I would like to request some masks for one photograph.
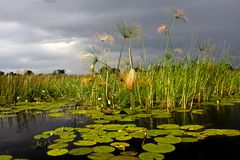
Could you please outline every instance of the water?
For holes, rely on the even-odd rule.
[[[82,127],[88,124],[92,123],[92,121],[84,116],[77,115],[73,115],[62,118],[55,118],[49,117],[46,113],[34,114],[30,111],[22,111],[24,112],[18,113],[16,117],[6,118],[0,118],[0,154],[9,154],[16,158],[24,158],[37,160],[38,159],[75,159],[75,157],[68,155],[57,157],[50,157],[46,155],[47,148],[36,149],[36,140],[32,140],[34,136],[43,132],[43,131],[50,130],[63,126],[78,127]],[[240,105],[233,106],[217,107],[211,106],[205,107],[203,115],[184,113],[175,113],[171,119],[145,119],[137,120],[135,124],[148,128],[155,128],[157,125],[165,123],[175,123],[180,125],[191,124],[202,124],[207,128],[232,129],[236,129],[240,130]],[[224,137],[210,137],[197,143],[181,143],[176,145],[176,151],[164,155],[166,160],[182,159],[187,160],[209,160],[207,159],[230,160],[237,159],[238,155],[240,152],[240,137]],[[137,147],[142,142],[137,142],[138,144],[132,145],[131,149],[138,151],[143,151]],[[84,155],[81,159],[88,159]],[[117,154],[119,153],[115,152],[113,153]]]

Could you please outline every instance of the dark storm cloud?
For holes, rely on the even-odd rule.
[[[238,8],[240,5],[240,0],[180,0],[173,0],[169,1],[159,0],[122,0],[120,1],[114,0],[32,0],[10,0],[1,2],[0,11],[0,64],[2,69],[24,67],[24,62],[28,66],[40,70],[53,69],[61,65],[75,73],[79,73],[81,69],[86,68],[87,64],[83,65],[78,61],[82,50],[92,42],[92,33],[108,30],[113,30],[117,22],[126,19],[131,22],[136,22],[142,24],[145,35],[145,48],[147,53],[152,55],[154,54],[158,55],[163,49],[164,45],[164,35],[156,32],[157,27],[161,24],[166,23],[170,23],[170,11],[174,8],[179,8],[185,10],[190,21],[189,23],[179,22],[175,24],[173,33],[174,43],[174,47],[181,47],[186,45],[187,40],[191,38],[193,31],[198,33],[200,41],[210,39],[220,45],[226,41],[236,50],[240,49],[239,45],[240,41],[239,38],[240,34],[238,30],[240,27],[240,22],[238,16],[240,12]],[[118,40],[115,43],[113,57],[117,57],[119,52]],[[135,51],[142,53],[142,46],[138,45]],[[15,59],[15,61],[10,60]]]

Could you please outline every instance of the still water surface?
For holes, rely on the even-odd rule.
[[[82,115],[77,115],[60,118],[55,118],[49,117],[47,113],[38,114],[34,114],[30,111],[23,111],[25,112],[18,113],[17,116],[9,118],[0,118],[0,154],[9,154],[16,158],[24,158],[33,160],[56,159],[79,159],[68,155],[57,157],[50,157],[46,155],[47,150],[46,148],[36,149],[36,140],[33,139],[34,136],[48,130],[52,130],[62,126],[77,127],[83,127],[87,124],[91,124],[92,120]],[[234,106],[217,107],[211,106],[205,107],[203,115],[184,113],[174,113],[172,118],[166,119],[143,119],[135,121],[136,125],[148,128],[148,129],[155,128],[157,125],[167,123],[173,123],[181,125],[190,124],[199,124],[203,125],[207,128],[232,129],[236,129],[240,130],[240,105],[236,105]],[[196,143],[182,143],[175,145],[177,149],[173,152],[165,154],[165,160],[175,160],[179,159],[190,160],[212,160],[216,159],[221,160],[229,160],[240,159],[240,137],[210,137]],[[141,143],[131,139],[131,147],[136,151],[142,152],[142,149],[138,147]],[[81,157],[81,159],[88,159],[85,157]]]

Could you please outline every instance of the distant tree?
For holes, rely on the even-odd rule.
[[[56,75],[61,75],[65,74],[65,70],[63,69],[58,69],[54,71],[53,74]]]
[[[25,75],[34,75],[33,71],[29,70],[26,70],[24,74]]]
[[[2,71],[0,71],[0,76],[4,75],[5,73]]]

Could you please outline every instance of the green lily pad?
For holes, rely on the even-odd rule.
[[[11,160],[13,157],[10,155],[0,155],[0,160]]]
[[[157,153],[166,153],[171,152],[175,150],[175,147],[173,145],[169,144],[157,144],[157,145],[152,143],[148,143],[144,145],[143,144],[143,148],[145,151]]]
[[[202,115],[204,112],[204,110],[200,109],[194,109],[196,110],[192,110],[191,113],[196,114]]]
[[[208,129],[204,130],[203,132],[201,132],[203,135],[210,136],[223,135],[223,133],[221,129]]]
[[[58,156],[63,155],[69,152],[68,151],[67,149],[52,149],[54,150],[50,150],[46,153],[50,156]]]
[[[66,143],[55,143],[50,145],[49,144],[48,149],[59,149],[67,147],[69,145]]]
[[[38,140],[41,139],[45,139],[49,138],[49,135],[43,134],[38,134],[40,135],[36,135],[35,134],[34,139]]]
[[[185,132],[186,137],[187,136],[196,137],[200,136],[200,133],[198,132]]]
[[[121,141],[126,141],[132,139],[132,137],[130,136],[120,136],[116,137],[116,140]]]
[[[160,112],[162,113],[155,114],[154,113],[153,118],[159,118],[157,119],[167,118],[171,118],[172,117],[171,113],[165,112]]]
[[[114,156],[109,158],[108,160],[138,160],[138,158],[133,156],[117,155],[119,156]]]
[[[174,144],[180,143],[182,141],[180,137],[176,137],[172,135],[167,135],[169,136],[162,137],[158,137],[154,138],[154,142],[155,141],[159,143]]]
[[[137,132],[130,133],[129,135],[134,138],[144,138],[145,137],[145,133],[141,131],[137,131]]]
[[[110,120],[94,120],[95,123],[105,124],[110,122]]]
[[[134,115],[138,118],[147,118],[151,116],[151,114],[147,114],[142,113]]]
[[[169,130],[178,129],[180,128],[180,126],[176,124],[161,124],[163,125],[158,125],[157,128],[161,129],[165,129]]]
[[[113,139],[109,137],[97,137],[93,139],[95,140],[93,141],[95,141],[99,143],[109,143],[113,141]]]
[[[111,153],[97,152],[96,153],[92,153],[86,157],[90,158],[88,159],[97,160],[108,160],[109,158],[115,156]]]
[[[121,155],[134,156],[138,154],[137,152],[131,151],[124,151],[120,153]]]
[[[93,149],[91,148],[85,147],[81,147],[83,148],[78,148],[70,150],[69,153],[70,154],[75,156],[80,155],[85,155],[89,154],[93,152]]]
[[[147,135],[152,137],[159,136],[167,135],[171,132],[167,130],[153,129],[151,130],[147,130]]]
[[[185,131],[181,130],[167,130],[170,131],[170,135],[179,136],[183,136],[185,133]]]
[[[119,149],[120,150],[125,150],[126,147],[130,146],[128,143],[124,142],[114,142],[110,144],[110,145]]]
[[[199,141],[195,138],[189,137],[183,137],[182,140],[182,142],[188,143],[192,143],[197,142]]]
[[[78,141],[73,143],[74,145],[81,146],[91,146],[96,144],[96,142],[95,141],[85,140],[80,140]]]
[[[63,117],[67,115],[63,112],[57,112],[59,113],[54,113],[48,114],[48,116],[57,118],[58,117]]]
[[[223,135],[230,136],[240,136],[240,131],[239,130],[227,129],[221,129]]]
[[[204,128],[204,126],[202,125],[184,125],[180,127],[180,129],[192,131],[196,131]]]
[[[164,155],[158,153],[148,152],[144,152],[140,154],[139,153],[139,158],[142,160],[163,160],[164,159]]]
[[[93,148],[94,152],[104,153],[108,152],[108,153],[116,151],[115,150],[115,148],[110,146],[97,146]]]
[[[90,131],[90,129],[88,128],[75,128],[75,131],[82,133],[85,133]]]
[[[121,130],[121,129],[125,128],[125,127],[119,124],[106,124],[105,126],[104,124],[103,130],[112,131]]]
[[[105,126],[102,124],[90,124],[85,126],[88,128],[93,129],[101,129]]]
[[[70,139],[57,139],[53,141],[55,142],[62,143],[66,143],[71,142],[75,139],[68,138]]]

